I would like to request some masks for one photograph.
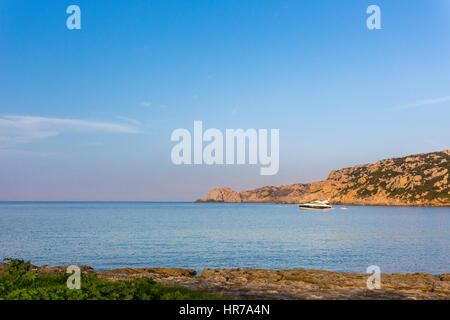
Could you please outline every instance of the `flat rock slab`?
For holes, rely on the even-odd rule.
[[[212,287],[215,289],[224,288],[234,296],[233,292],[245,289],[247,290],[242,298],[293,299],[450,299],[450,283],[448,275],[443,275],[436,277],[430,274],[415,273],[411,274],[395,274],[391,275],[381,274],[381,290],[368,290],[366,285],[369,275],[365,274],[331,272],[320,270],[306,270],[302,269],[288,270],[236,269],[204,269],[196,281],[211,281],[215,283]]]

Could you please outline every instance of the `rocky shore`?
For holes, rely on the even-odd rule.
[[[323,181],[279,186],[267,186],[251,190],[235,191],[230,188],[215,188],[197,202],[265,203],[297,203],[329,199],[332,204],[355,205],[413,206],[450,206],[450,189],[449,185],[450,163],[450,149],[439,152],[413,155],[405,157],[381,160],[373,164],[360,165],[330,172],[327,179]]]
[[[368,290],[366,284],[369,274],[341,273],[318,270],[307,270],[303,269],[287,270],[241,269],[203,269],[198,277],[195,270],[175,268],[127,268],[99,271],[87,266],[80,266],[81,271],[86,274],[95,273],[98,277],[112,281],[121,280],[129,280],[143,277],[147,277],[167,285],[173,285],[215,294],[220,294],[235,299],[377,299],[386,299],[390,300],[407,299],[441,299],[450,300],[450,274],[444,274],[437,276],[422,273],[406,274],[381,274],[381,289],[375,290]],[[52,274],[65,272],[67,267],[32,266],[31,271],[40,274]],[[7,264],[2,263],[0,267],[0,274],[6,268]]]

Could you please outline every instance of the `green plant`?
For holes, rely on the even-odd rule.
[[[69,274],[42,275],[30,272],[30,263],[22,260],[6,259],[9,265],[0,277],[0,300],[210,300],[225,299],[224,297],[178,287],[164,285],[156,282],[149,278],[140,278],[128,281],[111,281],[103,279],[99,279],[95,274],[81,275],[81,289],[76,289],[72,290],[68,289],[66,284]]]

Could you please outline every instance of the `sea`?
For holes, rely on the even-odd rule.
[[[0,258],[19,258],[37,265],[87,265],[99,270],[127,267],[169,267],[190,268],[199,271],[205,268],[257,268],[282,270],[300,268],[347,272],[365,273],[369,266],[378,266],[382,273],[405,273],[424,272],[436,275],[450,272],[450,208],[350,206],[334,206],[332,210],[322,211],[301,210],[297,205],[169,202],[0,202]]]

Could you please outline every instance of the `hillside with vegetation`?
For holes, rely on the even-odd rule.
[[[439,152],[412,155],[404,157],[381,160],[373,164],[359,165],[330,172],[327,180],[311,183],[286,185],[278,187],[268,186],[252,190],[245,190],[238,193],[229,188],[219,188],[212,190],[197,202],[262,202],[285,203],[299,203],[308,201],[329,199],[331,203],[350,205],[384,205],[417,206],[450,206],[449,172],[450,168],[450,149]]]

